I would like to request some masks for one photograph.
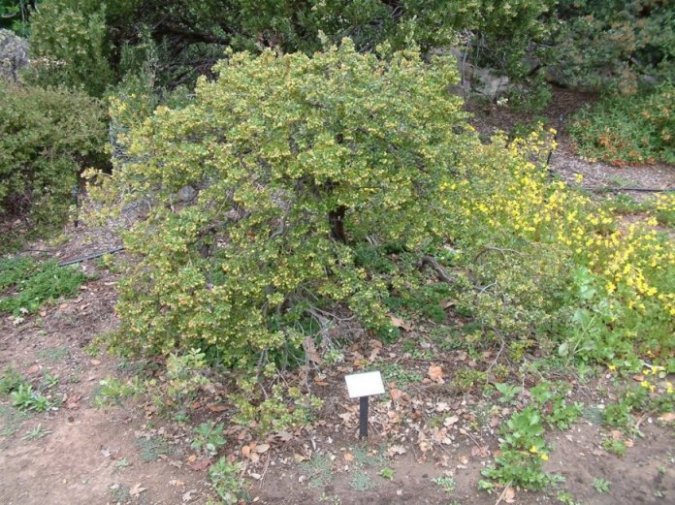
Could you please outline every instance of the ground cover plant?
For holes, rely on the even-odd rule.
[[[78,267],[60,267],[56,261],[41,262],[28,257],[17,257],[0,258],[0,313],[8,313],[16,315],[34,313],[46,303],[53,302],[62,297],[70,297],[77,293],[81,284],[88,278]]]
[[[586,108],[579,113],[570,127],[570,131],[578,144],[580,153],[591,158],[601,159],[613,164],[666,162],[671,164],[675,163],[675,121],[672,107],[675,100],[675,86],[666,82],[650,92],[627,96],[610,96],[591,107]]]

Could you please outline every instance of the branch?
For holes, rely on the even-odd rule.
[[[436,273],[440,279],[447,283],[452,284],[455,282],[455,278],[449,275],[444,268],[440,265],[436,259],[431,256],[423,256],[419,264],[420,268],[427,265],[433,269]]]

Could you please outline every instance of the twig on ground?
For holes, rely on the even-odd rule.
[[[508,489],[510,489],[510,487],[512,483],[512,481],[509,481],[509,482],[504,488],[502,492],[495,503],[495,505],[499,505],[501,502],[505,497]]]

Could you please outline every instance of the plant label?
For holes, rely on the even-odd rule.
[[[345,376],[348,392],[350,398],[357,398],[380,394],[385,392],[381,374],[378,370],[371,372],[359,373]]]

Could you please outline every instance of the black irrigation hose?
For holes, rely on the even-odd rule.
[[[650,192],[654,193],[669,192],[674,192],[675,188],[658,189],[656,188],[642,188],[622,187],[618,188],[604,187],[587,187],[581,186],[581,189],[600,193],[604,192],[611,193],[621,192],[625,191],[640,192]]]
[[[70,260],[59,263],[59,266],[66,266],[79,263],[85,261],[103,256],[107,254],[112,254],[120,252],[126,249],[123,245],[118,247],[114,248],[104,251],[87,255],[85,256]]]

